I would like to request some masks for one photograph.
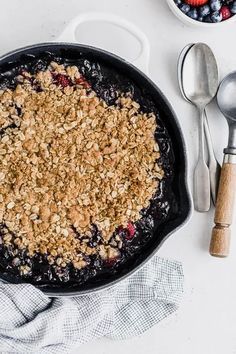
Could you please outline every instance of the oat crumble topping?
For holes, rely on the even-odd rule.
[[[112,234],[120,226],[126,227],[140,219],[140,211],[148,206],[164,173],[158,163],[160,155],[158,145],[153,137],[157,127],[155,114],[151,113],[143,113],[138,103],[122,94],[114,106],[109,106],[97,96],[75,66],[65,66],[52,62],[46,71],[41,71],[33,75],[25,72],[18,78],[19,83],[14,90],[6,89],[0,91],[0,128],[6,128],[0,139],[0,222],[6,225],[3,240],[6,245],[13,243],[20,249],[26,249],[29,256],[39,253],[47,255],[49,263],[62,267],[72,262],[74,267],[80,269],[87,265],[86,257],[97,253],[104,259],[117,257],[123,241],[117,236],[117,242],[111,241]],[[96,225],[101,232],[103,244],[92,248],[89,243],[92,226]],[[22,269],[22,274],[28,270]]]

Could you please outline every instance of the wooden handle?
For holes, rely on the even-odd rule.
[[[229,253],[230,241],[230,226],[232,223],[234,204],[236,185],[236,164],[232,163],[224,163],[222,168],[218,193],[214,221],[216,226],[213,228],[210,249],[210,255],[217,257],[227,257]]]

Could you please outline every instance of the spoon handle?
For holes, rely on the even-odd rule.
[[[210,182],[211,194],[212,200],[214,205],[216,205],[216,201],[218,188],[220,175],[221,167],[219,163],[216,158],[213,147],[212,139],[211,136],[207,117],[206,110],[205,111],[204,128],[207,145],[209,157],[209,166]]]
[[[232,223],[235,196],[236,188],[236,155],[232,155],[226,154],[224,159],[224,163],[222,168],[216,206],[214,222],[215,222],[215,227],[213,228],[211,241],[210,248],[210,255],[217,257],[227,257],[229,253],[230,241],[230,234],[231,236],[230,226]]]
[[[207,165],[205,161],[204,144],[204,118],[205,120],[204,114],[204,110],[199,109],[200,116],[199,123],[199,155],[197,164],[194,171],[194,192],[193,196],[194,204],[195,209],[200,212],[207,212],[210,208],[210,181],[209,170]]]

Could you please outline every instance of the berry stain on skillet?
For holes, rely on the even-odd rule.
[[[120,210],[116,202],[118,188],[111,190],[112,198],[105,201],[115,209],[114,224],[105,216],[100,220],[100,210],[89,209],[90,202],[84,195],[86,191],[88,197],[95,197],[84,184],[83,195],[78,194],[78,206],[72,196],[65,200],[66,195],[77,188],[72,179],[70,187],[55,191],[58,195],[59,205],[65,204],[67,208],[67,224],[63,222],[63,209],[51,204],[51,196],[44,202],[33,193],[32,203],[18,204],[17,198],[13,201],[8,198],[2,170],[0,174],[1,221],[0,226],[0,272],[11,276],[13,280],[24,281],[43,286],[47,284],[55,286],[73,286],[96,283],[102,278],[110,279],[114,274],[119,273],[147,247],[156,232],[165,222],[178,213],[178,206],[172,188],[172,183],[174,176],[174,154],[170,138],[156,106],[151,99],[144,97],[138,87],[120,74],[102,64],[84,59],[69,60],[56,57],[50,53],[45,53],[38,57],[30,57],[24,65],[16,66],[0,75],[0,82],[2,110],[9,109],[0,125],[0,140],[7,141],[22,137],[28,133],[27,104],[22,104],[22,93],[31,104],[50,91],[58,97],[63,93],[70,98],[77,93],[81,102],[88,99],[94,111],[90,120],[82,126],[70,125],[71,121],[70,117],[71,111],[67,111],[70,122],[63,122],[63,127],[58,127],[58,136],[76,140],[79,145],[81,136],[75,134],[82,131],[89,152],[91,143],[97,148],[94,138],[90,138],[92,130],[96,130],[96,126],[90,131],[89,127],[95,119],[97,107],[108,117],[113,114],[120,117],[124,133],[127,128],[122,119],[133,116],[133,128],[135,132],[137,116],[145,124],[149,120],[147,133],[150,140],[150,133],[153,129],[153,144],[159,147],[157,151],[149,152],[153,159],[144,174],[145,184],[149,183],[142,197],[138,196],[137,200],[144,203],[133,207],[129,199],[139,188],[133,190],[129,185],[130,181],[138,180],[139,169],[127,159],[126,168],[129,172],[126,190],[120,189],[120,193],[126,193],[125,206],[126,210]],[[37,165],[39,156],[43,156],[46,162],[56,145],[56,141],[51,140],[40,150],[35,151]],[[51,244],[40,235],[40,228],[42,224],[49,230],[56,241]],[[31,235],[28,239],[24,237],[24,226],[19,235],[12,226],[18,217],[18,225],[25,225]],[[79,162],[72,145],[70,146],[71,161]],[[44,211],[48,204],[52,205],[53,212],[48,217]],[[134,149],[134,155],[143,151],[135,143],[129,148]],[[104,150],[101,157],[97,153],[95,160],[113,152]],[[65,114],[58,108],[58,120]],[[21,190],[19,186],[13,190],[16,194]],[[62,185],[67,183],[62,173]],[[126,139],[125,132],[118,140]],[[12,99],[2,93],[8,91]],[[15,179],[9,177],[9,183],[14,183]],[[35,145],[29,144],[29,149],[35,149]],[[55,159],[57,165],[60,158],[59,154]],[[20,213],[24,213],[23,222],[20,218]],[[66,191],[64,196],[59,195],[62,190]],[[41,178],[43,183],[43,177],[38,174],[37,181]],[[3,218],[5,207],[7,220]],[[112,167],[122,166],[122,162]],[[32,240],[36,235],[39,241]],[[123,146],[130,143],[125,140]],[[101,179],[107,178],[101,173]],[[85,154],[80,159],[87,159]],[[33,167],[34,160],[29,160]],[[82,177],[83,171],[78,170]],[[40,185],[43,190],[45,183]],[[84,105],[82,111],[88,108]],[[103,209],[101,201],[99,208]],[[104,208],[106,214],[108,209]]]

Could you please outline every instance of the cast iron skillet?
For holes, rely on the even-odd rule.
[[[165,222],[160,227],[152,239],[137,257],[134,261],[128,262],[125,268],[110,278],[105,278],[96,283],[83,286],[68,287],[64,286],[58,287],[47,285],[40,288],[47,294],[51,296],[71,296],[80,295],[97,291],[111,286],[132,274],[143,266],[158,250],[162,244],[169,236],[186,222],[190,214],[191,206],[187,183],[187,172],[186,149],[181,130],[174,112],[171,106],[163,94],[159,89],[148,77],[135,67],[121,58],[103,50],[84,45],[64,43],[47,43],[34,45],[19,49],[5,55],[0,58],[0,75],[9,71],[9,75],[13,73],[15,68],[21,64],[24,65],[31,62],[32,58],[43,57],[48,53],[61,58],[67,62],[74,62],[86,59],[103,65],[116,75],[120,75],[126,78],[135,85],[144,97],[148,97],[157,107],[165,127],[170,137],[175,157],[174,168],[174,178],[172,186],[175,197],[177,208],[174,214]],[[0,277],[7,282],[15,282],[12,276],[3,274]]]

